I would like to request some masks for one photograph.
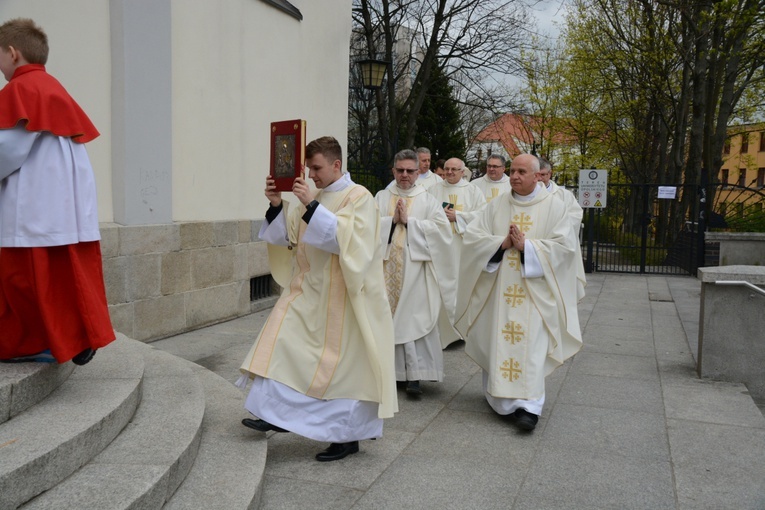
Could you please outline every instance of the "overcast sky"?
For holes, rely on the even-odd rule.
[[[560,29],[555,23],[562,24],[564,20],[566,0],[542,0],[531,10],[536,18],[539,31],[555,38]]]

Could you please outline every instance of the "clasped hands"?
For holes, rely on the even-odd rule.
[[[399,199],[397,202],[393,218],[393,224],[402,224],[406,225],[408,220],[408,216],[405,199]]]
[[[515,248],[520,252],[524,252],[525,235],[516,224],[511,224],[507,235],[501,245],[502,250],[507,250],[511,248]]]

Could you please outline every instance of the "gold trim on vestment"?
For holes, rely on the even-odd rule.
[[[307,397],[322,398],[329,387],[340,359],[344,324],[346,287],[338,255],[332,254],[331,259],[330,279],[327,316],[325,330],[324,348],[311,384],[306,393]],[[364,187],[354,187],[343,201],[338,209],[342,209],[352,200],[364,193]]]
[[[267,378],[271,357],[273,353],[279,330],[290,306],[295,299],[303,293],[302,286],[305,275],[310,269],[310,264],[306,256],[304,243],[298,243],[296,253],[297,262],[299,270],[297,275],[293,277],[290,283],[290,293],[283,298],[278,300],[270,314],[255,350],[248,371]],[[306,224],[301,222],[298,239],[301,239],[305,231]]]

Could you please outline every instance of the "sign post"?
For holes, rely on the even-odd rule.
[[[579,175],[579,205],[584,209],[589,209],[588,216],[587,232],[588,236],[587,253],[585,268],[585,273],[592,273],[594,269],[593,257],[594,235],[594,221],[595,209],[602,209],[606,207],[607,203],[607,191],[608,175],[606,170],[601,170],[591,169],[589,170],[580,170]]]

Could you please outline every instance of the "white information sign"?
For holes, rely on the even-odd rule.
[[[658,186],[658,199],[676,199],[676,194],[677,188],[673,186]]]
[[[607,204],[607,191],[608,175],[606,170],[593,170],[580,170],[579,175],[579,205],[583,208],[605,208]]]

